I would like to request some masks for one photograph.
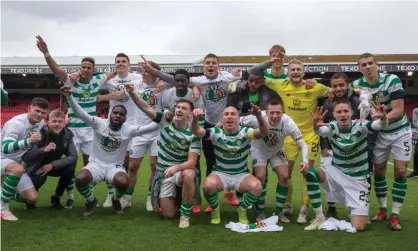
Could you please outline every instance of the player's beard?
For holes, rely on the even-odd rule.
[[[110,121],[109,126],[113,131],[117,131],[120,130],[123,124],[123,122],[119,124],[114,123],[111,119]]]

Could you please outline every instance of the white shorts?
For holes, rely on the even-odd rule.
[[[344,203],[349,210],[351,216],[368,216],[369,212],[369,196],[370,194],[369,189],[370,185],[365,176],[364,179],[356,179],[345,174],[336,168],[330,165],[320,168],[326,173],[326,178],[325,182],[320,184],[322,188],[327,195],[329,192],[334,200],[331,202],[340,202]]]
[[[412,134],[411,129],[412,128],[408,127],[396,133],[388,134],[382,133],[378,133],[378,134],[373,152],[373,159],[376,164],[380,164],[388,161],[390,152],[393,154],[393,159],[398,160],[404,161],[408,161],[411,159],[412,145]]]
[[[268,162],[272,168],[274,168],[281,165],[287,165],[288,163],[285,155],[283,151],[280,151],[269,156],[268,154],[263,154],[258,148],[252,147],[251,146],[250,153],[251,153],[252,165],[253,169],[256,167],[267,167]]]
[[[176,186],[180,186],[181,187],[180,181],[181,175],[181,171],[178,171],[172,176],[168,178],[165,178],[161,181],[160,186],[160,191],[159,198],[176,197]]]
[[[102,181],[106,181],[109,184],[113,184],[113,179],[116,174],[120,172],[127,174],[125,169],[123,168],[123,164],[117,165],[110,165],[95,163],[90,162],[82,169],[86,169],[89,170],[92,175],[93,179],[92,178],[91,186],[95,186],[97,184]]]
[[[331,165],[332,161],[332,151],[330,150],[328,150],[328,154],[330,155],[325,157],[321,155],[320,160],[320,168],[324,168],[330,165]],[[326,201],[329,202],[335,202],[336,200],[336,199],[333,193],[326,193]]]
[[[15,162],[13,163],[17,163],[17,162],[11,159],[5,158],[6,159],[1,159],[1,176],[3,177],[6,173],[6,168],[9,164]]]
[[[216,171],[212,171],[211,175],[212,174],[217,175],[221,180],[224,186],[224,191],[228,191],[232,190],[239,191],[239,188],[241,183],[246,177],[250,175],[249,173],[244,173],[236,175],[232,175]]]
[[[76,129],[72,128],[71,131],[74,135],[73,139],[74,143],[77,153],[82,153],[88,155],[90,155],[92,148],[92,143],[94,132],[92,128]]]
[[[153,133],[155,134],[150,135],[146,135],[135,137],[131,140],[129,148],[129,157],[132,158],[142,158],[146,155],[147,151],[149,152],[151,156],[157,156],[158,154],[158,144],[157,140],[158,138],[158,134]]]

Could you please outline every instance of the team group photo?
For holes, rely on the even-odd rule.
[[[168,9],[207,7],[215,17],[234,4],[240,4],[244,13],[255,2],[214,2],[215,7],[207,2],[115,2],[101,5],[97,2],[86,2],[85,9],[74,8],[75,2],[52,2],[48,4],[66,13],[60,17],[40,15],[49,2],[2,3],[2,23],[13,17],[31,18],[42,25],[42,17],[58,34],[44,29],[25,31],[25,43],[9,38],[2,43],[1,97],[1,247],[5,250],[133,250],[168,250],[250,249],[321,250],[330,248],[337,250],[414,250],[418,244],[418,146],[418,52],[406,43],[404,49],[400,40],[390,40],[401,49],[392,50],[359,43],[333,45],[340,53],[326,53],[326,47],[318,47],[319,53],[299,53],[315,37],[284,38],[286,32],[293,35],[296,23],[288,30],[277,27],[277,34],[266,40],[236,40],[237,44],[260,43],[252,49],[243,45],[228,49],[212,45],[223,41],[201,42],[201,47],[185,46],[178,55],[164,56],[154,55],[143,50],[158,51],[159,37],[154,44],[147,41],[155,31],[144,27],[144,37],[128,33],[115,44],[98,26],[93,37],[79,34],[66,18],[67,14],[82,15],[96,11],[97,18],[117,16],[117,10],[141,7],[146,20],[150,11],[162,8],[155,27],[168,22]],[[257,9],[282,8],[303,13],[310,5],[314,10],[320,5],[330,9],[354,8],[355,2],[333,3],[313,1],[291,3],[277,0]],[[380,8],[399,13],[393,2],[377,4]],[[418,7],[416,2],[405,3],[401,9]],[[7,28],[2,35],[14,36],[16,30]],[[143,49],[125,47],[129,40]],[[252,37],[251,29],[242,29]],[[109,33],[116,35],[117,31],[110,28]],[[162,55],[171,50],[161,49]],[[224,50],[236,51],[228,54]]]

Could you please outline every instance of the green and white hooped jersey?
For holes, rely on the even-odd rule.
[[[369,175],[367,139],[368,134],[376,131],[372,127],[372,121],[361,122],[357,122],[352,121],[350,130],[343,130],[339,128],[336,121],[332,121],[327,127],[321,127],[319,130],[319,136],[326,137],[330,140],[333,154],[332,159],[332,166],[336,167],[342,172],[347,175],[357,179],[362,179]]]
[[[265,78],[276,79],[286,79],[287,77],[288,72],[287,68],[284,68],[283,74],[282,74],[279,76],[274,76],[272,73],[272,71],[270,67],[269,69],[267,69],[263,71],[264,75]]]
[[[186,162],[188,159],[189,152],[193,152],[199,155],[201,151],[201,138],[194,136],[188,128],[183,130],[176,128],[175,124],[169,122],[164,119],[164,115],[161,113],[157,113],[157,119],[153,121],[159,124],[159,129],[160,135],[158,141],[158,157],[157,168],[159,171],[163,171],[172,166]]]
[[[403,95],[404,91],[401,80],[395,75],[390,74],[378,73],[378,82],[374,85],[370,85],[367,81],[364,76],[359,79],[354,81],[350,83],[350,87],[356,90],[366,90],[373,94],[373,98],[379,97],[380,102],[387,107],[387,114],[392,110],[391,103],[392,98],[401,95]],[[394,121],[390,121],[389,126],[380,132],[382,133],[392,133],[397,132],[403,129],[410,127],[410,123],[404,111],[404,113],[402,117]]]
[[[96,116],[97,100],[98,93],[99,87],[105,83],[107,79],[105,74],[101,74],[93,76],[89,82],[85,82],[77,81],[73,84],[71,82],[67,74],[67,80],[64,85],[67,86],[71,86],[72,95],[81,107],[85,111],[92,116]],[[82,129],[91,128],[88,124],[84,122],[80,119],[75,116],[71,107],[69,107],[68,112],[68,116],[70,119],[70,123],[68,124],[68,128],[73,129]]]
[[[212,128],[206,129],[206,134],[203,140],[211,140],[213,145],[216,161],[215,165],[213,170],[216,171],[232,175],[236,175],[249,172],[247,162],[250,150],[251,142],[251,136],[254,130],[248,127],[242,127],[240,126],[237,132],[231,135],[226,134],[222,129],[216,127]]]

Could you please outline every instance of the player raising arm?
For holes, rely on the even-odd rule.
[[[287,196],[288,190],[289,173],[288,164],[284,151],[284,140],[286,136],[290,136],[298,145],[302,151],[303,159],[301,165],[302,168],[308,164],[308,148],[302,136],[300,131],[292,119],[287,115],[283,113],[283,105],[277,101],[272,100],[268,103],[266,112],[263,112],[263,117],[268,121],[269,129],[268,136],[251,142],[251,157],[253,165],[254,175],[259,179],[263,187],[262,195],[258,198],[257,207],[257,222],[266,219],[265,208],[267,170],[266,169],[268,162],[276,173],[278,178],[278,183],[276,187],[276,209],[275,213],[283,223],[289,223],[289,220],[282,212],[283,207]],[[240,124],[244,126],[254,127],[258,127],[257,119],[252,115],[241,117]]]
[[[213,143],[216,160],[213,172],[206,178],[204,190],[205,196],[212,209],[211,224],[217,224],[221,223],[220,210],[218,203],[218,192],[232,189],[244,193],[243,201],[238,208],[239,223],[248,224],[246,211],[250,205],[254,204],[261,193],[262,187],[258,179],[250,174],[247,165],[247,161],[250,149],[250,144],[251,140],[259,139],[267,136],[269,128],[258,107],[251,103],[251,113],[257,118],[259,129],[254,129],[239,126],[239,114],[236,108],[232,107],[225,108],[222,114],[222,128],[215,127],[206,129],[199,127],[199,120],[203,113],[201,109],[194,110],[192,122],[190,128],[193,134],[206,140],[210,140]]]
[[[106,181],[116,187],[116,192],[112,199],[112,204],[114,211],[118,214],[122,214],[123,210],[119,199],[125,194],[129,184],[127,174],[125,170],[122,166],[129,142],[134,137],[148,133],[157,129],[157,125],[155,123],[145,126],[136,126],[124,124],[126,120],[127,112],[126,108],[122,105],[116,105],[111,109],[111,113],[109,119],[102,119],[96,116],[92,116],[85,112],[70,93],[70,87],[61,88],[76,116],[91,126],[94,132],[92,148],[92,152],[87,165],[76,174],[76,186],[79,191],[87,200],[86,202],[84,216],[90,216],[97,204],[97,200],[94,195],[91,187],[102,181]]]
[[[152,190],[159,190],[159,204],[162,210],[163,215],[168,219],[174,218],[177,211],[175,203],[176,193],[176,186],[182,186],[182,200],[180,208],[180,219],[179,228],[186,228],[190,226],[189,220],[192,210],[192,201],[195,195],[196,181],[196,173],[194,169],[201,150],[201,140],[193,135],[188,128],[188,122],[193,110],[193,104],[190,100],[182,99],[178,100],[176,106],[172,124],[160,113],[153,110],[151,106],[141,98],[138,94],[133,91],[132,85],[126,85],[126,90],[139,109],[155,122],[160,125],[160,133],[158,154],[157,171],[156,176],[158,179]]]
[[[316,217],[312,222],[305,230],[313,230],[318,229],[325,222],[325,218],[323,214],[321,202],[321,192],[319,186],[319,182],[326,194],[332,193],[337,202],[343,202],[348,209],[352,226],[357,230],[363,230],[368,221],[370,186],[368,179],[369,173],[367,143],[367,135],[375,131],[384,129],[388,123],[386,116],[386,107],[377,101],[375,106],[377,110],[373,117],[378,119],[373,122],[369,121],[363,122],[356,122],[351,120],[352,114],[351,104],[346,102],[335,103],[333,107],[333,115],[336,120],[332,121],[329,125],[323,122],[326,112],[318,108],[312,120],[315,133],[330,140],[333,154],[331,165],[322,165],[320,169],[310,168],[303,168],[301,171],[306,177],[308,184],[308,192]]]

